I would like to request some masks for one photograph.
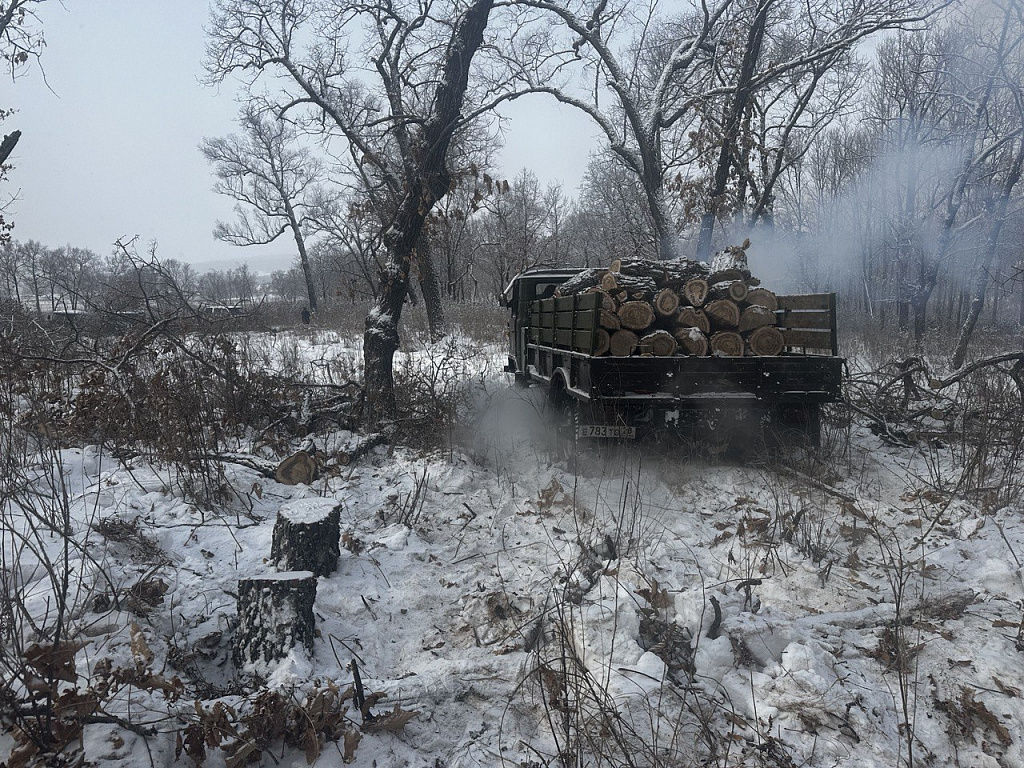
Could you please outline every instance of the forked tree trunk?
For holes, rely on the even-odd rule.
[[[414,247],[421,236],[425,220],[435,204],[449,190],[450,178],[447,169],[447,156],[453,132],[458,124],[469,76],[471,61],[482,43],[493,0],[476,0],[457,23],[435,94],[431,117],[413,135],[413,157],[408,159],[413,172],[407,180],[405,191],[392,224],[383,236],[387,254],[381,273],[379,295],[366,320],[364,338],[364,380],[368,409],[367,418],[371,427],[397,418],[397,404],[394,391],[393,358],[399,346],[398,326],[408,285]]]

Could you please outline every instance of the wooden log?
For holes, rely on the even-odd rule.
[[[611,355],[617,357],[626,357],[632,355],[639,343],[639,337],[633,331],[622,329],[611,334],[610,339],[609,350]]]
[[[645,352],[649,352],[655,356],[661,356],[665,357],[674,355],[677,349],[678,345],[672,334],[664,330],[657,330],[640,338],[639,348]]]
[[[709,290],[708,299],[713,300],[727,299],[738,303],[744,301],[748,294],[749,289],[746,283],[741,280],[734,280],[713,285]]]
[[[278,482],[286,485],[311,484],[317,473],[317,467],[315,458],[305,451],[298,451],[281,462],[276,469],[275,478]]]
[[[646,275],[628,275],[621,273],[608,272],[602,279],[601,287],[608,291],[623,290],[632,293],[654,294],[658,287],[654,279]]]
[[[708,267],[702,263],[685,259],[677,259],[661,261],[639,259],[621,261],[619,274],[624,276],[641,277],[646,277],[656,282],[658,287],[669,287],[679,291],[687,281],[697,278],[706,278],[708,274]]]
[[[238,622],[234,637],[233,658],[236,666],[240,668],[250,665],[261,666],[283,659],[296,644],[311,649],[314,641],[315,625],[313,610],[317,584],[317,578],[309,571],[293,571],[239,579],[237,593]]]
[[[332,500],[317,498],[297,500],[287,503],[279,509],[272,534],[271,560],[279,569],[287,571],[309,571],[318,576],[327,576],[336,570],[340,553],[340,505]]]
[[[599,294],[600,306],[599,308],[613,313],[617,308],[617,304],[614,298],[607,292],[601,288],[594,288],[593,291]]]
[[[752,276],[748,270],[742,269],[730,268],[726,269],[712,271],[707,279],[709,283],[713,285],[719,283],[739,280],[751,287],[760,286],[760,280]]]
[[[598,328],[595,332],[594,349],[592,353],[595,356],[601,356],[607,354],[610,348],[610,333],[604,328]]]
[[[555,296],[567,296],[581,293],[592,287],[600,285],[606,270],[602,269],[591,268],[584,270],[558,286],[555,292]]]
[[[664,288],[656,294],[653,303],[655,313],[660,317],[665,318],[673,316],[677,310],[680,304],[680,299],[678,294],[670,288]]]
[[[622,263],[620,259],[614,259],[609,267],[609,272],[619,272],[621,269],[621,263]]]
[[[784,348],[785,340],[782,331],[773,326],[762,326],[752,331],[747,338],[747,343],[751,354],[758,356],[778,356]]]
[[[708,341],[705,333],[699,329],[694,327],[688,328],[677,328],[674,332],[674,337],[680,346],[685,350],[687,354],[697,356],[706,356],[708,353]]]
[[[749,245],[749,238],[740,246],[730,246],[714,254],[710,263],[710,268],[713,273],[731,270],[744,271],[748,271],[748,262],[746,249]]]
[[[711,353],[718,356],[735,357],[743,356],[745,347],[743,338],[737,333],[733,331],[720,331],[712,335],[710,342]]]
[[[612,331],[618,330],[621,326],[621,322],[618,315],[615,311],[612,311],[601,309],[599,313],[599,325],[603,328]]]
[[[655,316],[653,308],[646,301],[626,301],[617,311],[622,328],[636,331],[646,330],[654,321]]]
[[[768,289],[756,287],[749,289],[745,301],[750,305],[762,306],[773,312],[779,309],[776,294]]]
[[[705,307],[704,310],[713,328],[724,329],[734,329],[738,326],[741,314],[739,306],[735,302],[725,299],[721,299],[709,302]]]
[[[682,290],[684,300],[694,307],[701,307],[706,303],[708,296],[709,286],[706,280],[699,278],[695,278],[686,282]]]
[[[705,312],[700,309],[688,307],[683,307],[678,312],[675,318],[675,325],[682,327],[694,327],[699,329],[706,335],[710,332],[710,322]]]
[[[739,333],[745,333],[764,326],[775,326],[777,317],[774,312],[760,305],[751,305],[742,310],[738,327]]]

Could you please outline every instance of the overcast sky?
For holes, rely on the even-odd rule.
[[[258,272],[288,267],[295,254],[284,237],[258,251],[217,242],[211,235],[215,220],[231,218],[231,201],[212,193],[213,176],[197,148],[202,138],[233,133],[237,106],[232,92],[215,90],[201,84],[208,0],[66,0],[64,5],[49,1],[39,8],[47,44],[42,59],[46,80],[37,68],[15,82],[6,81],[0,105],[19,110],[1,125],[3,134],[19,128],[23,135],[11,160],[15,167],[1,193],[18,193],[18,200],[9,208],[17,241],[34,239],[53,247],[71,243],[106,255],[117,238],[139,235],[141,243],[157,240],[159,256],[222,269],[247,259]],[[527,165],[545,182],[559,179],[570,193],[578,183],[596,134],[583,117],[557,108],[538,97],[520,100],[509,108],[510,126],[500,172],[508,178]]]

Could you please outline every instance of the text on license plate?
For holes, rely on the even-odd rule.
[[[580,425],[578,428],[578,436],[581,438],[616,438],[635,439],[636,435],[636,428],[631,426],[601,425]]]

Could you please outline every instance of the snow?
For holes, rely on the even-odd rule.
[[[296,500],[285,503],[278,511],[278,515],[296,524],[307,524],[319,522],[332,512],[339,505],[335,499],[312,498]]]
[[[504,351],[459,338],[399,356],[397,365],[435,374],[436,387],[468,382],[474,428],[449,450],[433,453],[383,446],[312,487],[282,486],[239,464],[226,467],[233,488],[263,490],[218,513],[203,512],[169,491],[167,470],[136,461],[127,469],[95,447],[60,451],[60,467],[71,494],[69,571],[78,604],[68,630],[84,644],[74,659],[84,687],[103,661],[127,670],[140,663],[131,627],[146,640],[153,674],[181,677],[189,692],[178,701],[135,685],[123,688],[105,704],[105,712],[156,728],[145,747],[141,736],[108,722],[86,725],[83,749],[94,764],[125,766],[173,765],[175,734],[195,718],[194,698],[240,703],[241,689],[230,660],[239,577],[274,578],[267,561],[275,515],[308,521],[340,504],[343,545],[337,573],[319,579],[314,609],[319,633],[311,654],[300,648],[260,670],[268,688],[302,696],[329,680],[347,688],[356,661],[366,690],[388,694],[375,711],[418,710],[400,733],[367,732],[356,751],[358,765],[536,765],[540,755],[555,765],[565,700],[580,708],[576,747],[605,731],[608,765],[616,759],[610,728],[629,731],[636,765],[653,764],[653,743],[682,765],[708,760],[705,725],[734,765],[756,765],[773,748],[806,766],[904,766],[908,736],[900,696],[901,673],[883,651],[900,603],[900,635],[913,653],[906,664],[916,761],[935,766],[1024,764],[1024,676],[1017,639],[1024,594],[1018,557],[1024,556],[1024,523],[1018,506],[993,511],[969,500],[925,493],[957,475],[955,455],[886,445],[868,431],[854,426],[849,449],[816,461],[795,449],[786,458],[857,500],[852,505],[769,466],[700,458],[684,462],[673,452],[642,444],[594,451],[578,475],[553,456],[542,403],[503,380]],[[62,538],[52,535],[37,553],[21,552],[15,577],[27,607],[40,622],[49,621],[57,585],[39,568],[40,558],[61,559]],[[692,640],[691,672],[670,668],[668,653],[643,638],[642,617],[651,617]],[[115,590],[122,596],[145,576],[166,581],[168,592],[148,610],[94,600]],[[298,365],[359,355],[325,334],[292,347]],[[149,558],[129,541],[98,534],[93,525],[108,518],[135,525],[162,553]],[[1006,745],[982,717],[954,716],[966,689],[1012,737]],[[327,453],[352,444],[356,436],[340,433],[315,439]],[[400,514],[420,482],[424,486],[417,516],[403,521]],[[282,765],[306,764],[299,752],[277,749]],[[711,596],[721,604],[719,636],[708,637],[714,618]],[[317,765],[341,765],[340,753],[328,749]],[[559,677],[569,667],[581,677]]]

